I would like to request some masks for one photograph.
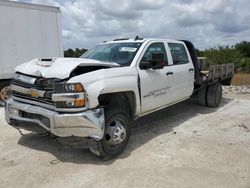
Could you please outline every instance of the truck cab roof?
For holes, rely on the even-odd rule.
[[[171,39],[155,38],[141,38],[138,37],[134,38],[120,38],[109,41],[105,41],[101,44],[108,43],[129,43],[127,42],[132,43],[136,43],[140,42],[142,43],[152,41],[161,41],[168,42],[183,43],[183,41]]]

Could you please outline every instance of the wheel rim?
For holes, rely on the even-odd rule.
[[[112,150],[116,149],[123,143],[126,138],[126,134],[127,136],[126,130],[124,124],[125,123],[120,120],[115,120],[111,122],[107,125],[107,126],[105,134],[105,142],[107,143],[107,147]]]
[[[3,87],[0,93],[0,97],[2,101],[5,101],[10,98],[11,93],[11,89],[10,86],[7,86]]]

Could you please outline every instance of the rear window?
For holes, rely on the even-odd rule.
[[[175,43],[168,43],[171,53],[173,61],[174,66],[175,65],[180,64],[184,64],[189,62],[186,50],[183,44]]]

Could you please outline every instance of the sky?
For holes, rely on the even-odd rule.
[[[243,40],[250,41],[250,0],[68,0],[20,0],[18,1],[47,5],[57,6],[61,8],[62,22],[62,27],[63,45],[64,49],[73,48],[89,48],[94,46],[99,43],[117,38],[133,38],[138,35],[144,38],[156,38],[183,39],[192,41],[197,49],[204,49],[221,45],[232,45]]]

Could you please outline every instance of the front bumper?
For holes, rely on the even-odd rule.
[[[76,136],[79,137],[89,137],[94,139],[99,140],[103,138],[105,122],[104,119],[104,109],[102,108],[88,110],[83,112],[73,113],[60,113],[37,106],[19,102],[12,100],[14,99],[10,99],[6,101],[5,112],[5,117],[7,122],[14,127],[17,128],[13,122],[17,122],[21,124],[30,123],[34,123],[39,126],[57,136],[62,137]]]

